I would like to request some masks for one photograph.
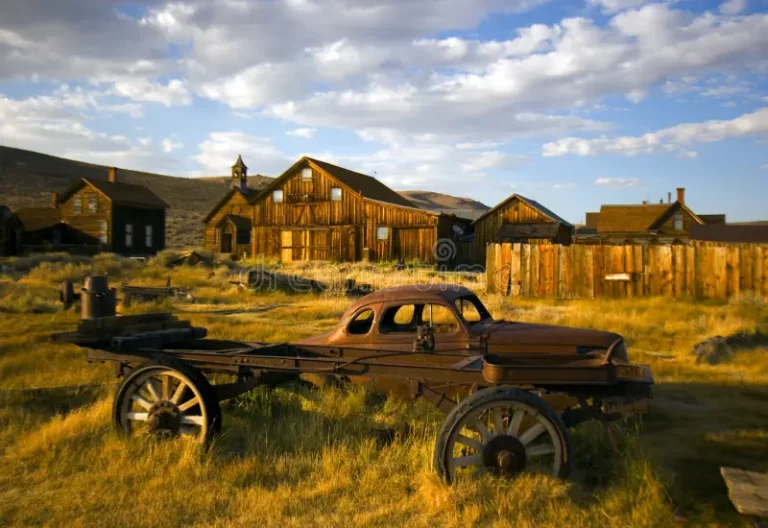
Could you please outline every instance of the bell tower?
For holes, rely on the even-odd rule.
[[[239,189],[240,191],[245,192],[247,188],[247,167],[244,163],[241,156],[239,155],[234,165],[232,166],[231,179],[232,186]]]

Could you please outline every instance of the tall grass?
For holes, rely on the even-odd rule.
[[[718,469],[720,464],[768,470],[768,355],[764,349],[741,349],[724,365],[699,365],[690,351],[693,344],[707,337],[767,327],[768,309],[765,299],[745,296],[724,303],[645,299],[592,301],[524,300],[482,295],[483,276],[434,272],[427,269],[396,271],[392,265],[342,264],[335,269],[316,265],[280,266],[276,263],[227,263],[169,268],[166,257],[142,263],[113,256],[93,259],[14,261],[0,279],[0,525],[132,526],[518,526],[522,527],[673,526],[686,519],[689,526],[747,526],[728,501]],[[493,478],[463,479],[450,487],[438,480],[431,470],[432,446],[442,416],[428,404],[378,396],[358,387],[313,389],[298,383],[272,390],[260,389],[224,404],[224,431],[208,452],[181,440],[167,442],[119,438],[110,427],[111,398],[117,380],[110,365],[85,363],[82,349],[49,342],[50,333],[69,329],[77,322],[76,310],[63,311],[56,301],[57,284],[66,278],[78,280],[86,273],[109,272],[111,281],[162,286],[169,275],[174,285],[194,287],[197,302],[171,301],[131,306],[131,311],[170,309],[208,328],[212,337],[280,342],[298,339],[332,327],[350,301],[336,293],[306,294],[243,291],[229,282],[240,264],[263,266],[328,282],[349,277],[381,287],[404,282],[458,282],[478,291],[496,318],[609,329],[626,335],[632,360],[651,364],[658,382],[648,415],[629,423],[610,426],[615,443],[598,423],[584,424],[573,431],[574,473],[570,481],[525,475],[510,481]],[[406,423],[410,433],[388,439],[377,432],[382,427],[400,429]],[[216,313],[223,308],[243,310],[238,314]]]

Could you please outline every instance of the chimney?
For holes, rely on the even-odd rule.
[[[51,199],[51,203],[53,208],[57,208],[59,204],[59,196],[57,192],[52,192]]]
[[[685,188],[681,187],[679,187],[675,190],[677,190],[677,201],[684,205],[685,202]]]
[[[671,204],[671,192],[668,192],[668,203]]]
[[[109,182],[114,183],[116,182],[116,173],[117,169],[114,167],[110,167],[108,170],[108,178]]]

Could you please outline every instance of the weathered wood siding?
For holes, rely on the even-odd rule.
[[[417,259],[424,262],[431,262],[435,260],[433,252],[437,239],[438,216],[418,209],[385,204],[377,202],[365,201],[365,214],[364,247],[370,248],[373,252],[373,258],[380,260],[409,259]],[[385,241],[377,238],[378,227],[388,227],[388,237]]]
[[[549,223],[554,223],[553,220],[518,199],[513,199],[479,220],[474,224],[475,240],[474,246],[475,252],[474,261],[483,264],[486,260],[486,248],[488,244],[499,242],[497,236],[502,224]],[[552,240],[544,240],[539,239],[528,241],[528,243],[545,244],[551,244]],[[569,243],[569,240],[557,240],[564,243]]]
[[[222,221],[226,215],[230,214],[244,218],[251,222],[253,214],[253,208],[244,195],[236,191],[226,203],[221,206],[206,224],[204,246],[207,251],[216,252],[220,252],[221,247]],[[251,244],[238,244],[236,236],[232,231],[233,241],[233,253],[239,255],[244,252],[249,253],[251,250]]]
[[[107,222],[107,230],[108,238],[106,247],[111,249],[113,238],[112,203],[110,199],[95,189],[83,183],[80,189],[59,203],[58,207],[61,212],[62,218],[72,229],[72,236],[76,239],[74,243],[93,244],[98,244],[102,219]],[[89,212],[88,204],[92,196],[97,200],[97,212]],[[81,199],[82,207],[81,212],[75,212],[74,205],[77,197]]]
[[[488,247],[486,264],[488,293],[528,297],[594,298],[608,297],[663,296],[723,299],[744,292],[754,292],[768,297],[768,245],[663,245],[643,246],[635,245],[613,246],[560,245],[542,246],[523,244],[493,244]]]
[[[688,211],[678,205],[668,213],[668,217],[664,221],[658,228],[658,234],[662,236],[677,236],[688,237],[691,226],[698,223]],[[676,213],[683,213],[683,230],[674,230],[674,217]]]

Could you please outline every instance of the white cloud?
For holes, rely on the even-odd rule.
[[[627,9],[630,9],[640,7],[651,2],[653,0],[588,0],[588,5],[601,7],[604,13],[610,14]]]
[[[725,0],[719,7],[719,11],[724,14],[729,15],[737,15],[741,13],[746,10],[748,4],[748,0]]]
[[[623,178],[601,177],[594,180],[594,185],[602,187],[620,189],[638,187],[644,185],[643,181],[639,178]]]
[[[613,155],[632,156],[662,152],[673,152],[682,157],[693,158],[697,156],[696,152],[683,148],[698,143],[709,143],[730,139],[768,133],[768,108],[763,108],[754,112],[742,115],[732,120],[714,120],[697,123],[685,123],[639,136],[603,137],[592,139],[570,137],[544,144],[541,154],[545,157],[553,157],[569,155],[584,156]]]
[[[163,152],[170,153],[178,149],[183,147],[183,143],[175,141],[171,136],[162,140],[161,144]]]
[[[228,174],[231,166],[237,158],[238,155],[242,155],[244,162],[249,166],[251,174],[280,174],[295,160],[281,152],[278,148],[274,146],[269,138],[259,137],[236,131],[227,132],[213,132],[199,146],[199,153],[192,158],[199,163],[203,169],[202,174],[213,175]]]
[[[183,105],[191,105],[192,99],[186,85],[186,81],[177,79],[170,80],[166,85],[139,78],[126,78],[114,81],[114,91],[117,95],[139,101],[152,102],[162,104],[166,106]]]
[[[315,136],[317,130],[314,128],[303,127],[305,128],[299,128],[285,132],[289,135],[309,139]]]

